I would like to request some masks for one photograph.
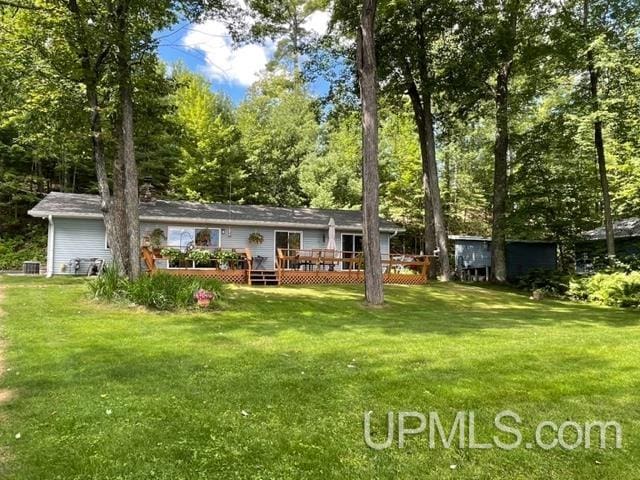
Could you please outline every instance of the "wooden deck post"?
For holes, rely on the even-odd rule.
[[[253,260],[251,251],[247,246],[245,249],[245,253],[247,265],[247,284],[251,286],[251,280],[252,264]]]
[[[147,267],[150,273],[154,273],[156,269],[155,263],[155,259],[152,251],[147,246],[143,246],[141,249],[141,255],[144,260]]]

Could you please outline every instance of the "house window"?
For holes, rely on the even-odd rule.
[[[167,247],[176,248],[184,252],[188,251],[192,248],[199,249],[214,250],[220,248],[221,244],[221,230],[218,228],[179,226],[168,226]],[[195,268],[196,266],[192,260],[184,260],[183,261],[169,262],[168,268]]]
[[[221,244],[221,233],[219,228],[195,227],[188,227],[168,226],[167,245],[173,248],[177,248],[184,252],[192,247],[197,248],[209,248],[211,249],[220,248]]]

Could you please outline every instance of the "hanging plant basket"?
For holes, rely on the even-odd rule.
[[[264,242],[264,238],[262,234],[258,232],[254,232],[249,235],[248,239],[251,244],[259,245],[263,243]]]

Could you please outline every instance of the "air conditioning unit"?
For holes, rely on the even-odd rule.
[[[23,273],[26,274],[35,275],[39,275],[40,273],[40,262],[34,261],[26,261],[24,262],[23,263]]]

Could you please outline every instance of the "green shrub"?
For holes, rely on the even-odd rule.
[[[569,293],[571,297],[582,300],[586,300],[611,306],[626,307],[640,307],[640,272],[625,273],[620,272],[612,273],[601,273],[579,280],[573,281],[570,288]]]
[[[234,251],[218,249],[214,252],[213,257],[221,263],[226,263],[230,261],[234,261],[240,259],[240,255]]]
[[[134,303],[158,310],[172,310],[178,308],[188,308],[195,304],[194,294],[201,289],[214,292],[219,299],[222,289],[221,283],[215,280],[194,277],[178,276],[160,272],[155,274],[142,276],[136,281],[129,284],[127,291],[127,298]]]
[[[630,273],[636,271],[640,271],[640,255],[634,254],[625,254],[610,258],[605,255],[592,258],[591,261],[593,266],[593,270],[600,273],[612,273],[619,272]]]
[[[213,252],[203,249],[194,249],[189,252],[187,256],[188,259],[193,261],[200,266],[209,264],[211,261],[213,256]]]
[[[187,256],[182,251],[176,248],[168,247],[166,248],[161,249],[161,255],[162,257],[167,258],[171,261],[177,261],[182,260]]]
[[[93,297],[98,299],[110,301],[126,298],[126,292],[128,285],[128,280],[120,275],[119,271],[112,264],[107,264],[100,275],[96,279],[89,282],[89,289]]]
[[[20,235],[9,237],[4,235],[0,240],[0,270],[20,270],[24,261],[28,261],[33,260],[42,262],[46,260],[46,249],[47,235],[38,229],[33,229],[32,233],[24,236]]]
[[[516,284],[517,288],[531,292],[538,290],[547,295],[560,296],[564,295],[569,290],[569,276],[563,272],[555,270],[541,270],[537,269],[531,271],[524,275],[518,278]]]
[[[152,275],[143,275],[135,281],[131,282],[120,276],[114,268],[107,266],[103,274],[89,284],[90,291],[95,298],[108,301],[121,300],[127,300],[135,304],[158,310],[172,310],[180,308],[189,308],[196,304],[194,296],[198,290],[203,289],[214,293],[216,299],[221,299],[223,292],[223,286],[219,281],[212,279],[171,275],[162,271]]]
[[[567,296],[571,299],[581,301],[588,301],[589,299],[588,280],[589,282],[590,277],[579,277],[570,279],[569,288],[567,292]]]

